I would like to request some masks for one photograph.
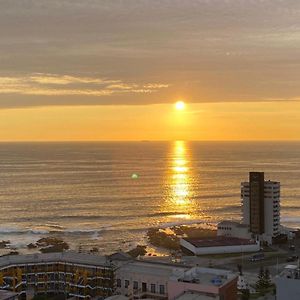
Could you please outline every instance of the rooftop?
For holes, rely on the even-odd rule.
[[[291,279],[295,279],[299,280],[300,278],[300,268],[296,265],[286,265],[282,272],[278,275],[278,277],[283,278]]]
[[[237,278],[237,275],[236,275],[230,271],[226,270],[218,269],[206,268],[198,267],[194,267],[178,275],[174,274],[171,278],[173,280],[184,282],[194,283],[217,286],[219,287],[231,281],[236,278]]]
[[[12,299],[10,298],[15,297],[19,296],[18,295],[18,293],[13,292],[4,290],[0,290],[0,300]]]
[[[249,225],[240,223],[236,221],[226,220],[220,222],[219,221],[218,226],[231,226],[242,227],[246,228],[250,226]]]
[[[185,293],[176,298],[176,300],[219,300],[220,298],[219,296],[215,295],[211,295],[205,294],[198,292],[192,291],[188,291],[190,292],[185,292]]]
[[[216,247],[242,245],[249,245],[256,244],[254,240],[245,239],[233,237],[219,236],[215,236],[217,237],[200,239],[188,238],[184,238],[184,240],[188,242],[194,246],[198,248],[203,247]]]
[[[173,272],[180,272],[181,275],[185,270],[188,270],[188,267],[178,266],[174,264],[173,265],[169,264],[154,263],[139,261],[133,261],[131,262],[123,265],[120,269],[125,273],[133,273],[144,274],[163,277],[169,277],[175,273]]]
[[[34,254],[28,255],[16,255],[4,256],[0,257],[0,268],[3,267],[16,264],[29,264],[46,263],[61,262],[74,263],[83,265],[100,266],[102,267],[107,266],[107,267],[111,265],[109,260],[105,256],[101,256],[89,254],[84,254],[71,251],[67,251],[69,252],[57,253]]]

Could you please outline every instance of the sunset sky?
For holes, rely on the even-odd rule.
[[[266,140],[300,139],[300,1],[295,0],[74,0],[11,0],[0,2],[0,141],[95,140]],[[185,101],[187,109],[180,111],[174,109],[174,103],[179,100]]]

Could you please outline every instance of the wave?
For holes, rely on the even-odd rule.
[[[188,225],[200,225],[213,226],[217,226],[215,225],[219,222],[215,222],[204,220],[188,220],[190,221],[186,221],[170,222],[162,223],[157,227],[162,228],[167,228],[175,226]]]
[[[299,223],[300,226],[300,217],[281,217],[280,219],[282,223]]]
[[[27,229],[9,228],[0,228],[0,234],[33,234],[40,235],[47,234],[50,232],[47,230],[31,229]]]
[[[32,228],[22,229],[12,227],[10,228],[0,228],[0,234],[5,235],[30,235],[30,234],[34,235],[38,235],[59,234],[65,234],[80,235],[84,235],[86,234],[91,235],[98,234],[112,227],[111,225],[104,226],[99,228],[83,229],[79,228],[69,229],[62,229],[62,227],[58,225],[51,230],[37,229]]]

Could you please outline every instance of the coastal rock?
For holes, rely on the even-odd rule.
[[[45,237],[47,238],[43,238],[37,241],[36,244],[37,247],[41,247],[40,252],[44,253],[57,252],[62,252],[69,249],[69,245],[67,243],[60,239],[55,237]]]
[[[135,248],[127,252],[131,257],[135,258],[139,256],[145,256],[146,252],[147,254],[146,247],[147,246],[141,245],[137,245]]]
[[[31,243],[27,245],[28,250],[29,249],[33,249],[37,248],[37,245],[32,243]]]
[[[179,238],[174,234],[167,234],[166,232],[162,231],[158,228],[152,228],[148,230],[147,234],[149,242],[153,245],[157,247],[161,247],[172,250],[178,250],[180,247],[179,242]]]
[[[3,249],[8,248],[9,244],[10,246],[10,241],[6,240],[8,241],[3,240],[1,241],[0,242],[0,249]]]

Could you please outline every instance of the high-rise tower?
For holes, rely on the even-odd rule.
[[[242,182],[241,187],[241,195],[243,207],[243,223],[249,225],[251,233],[272,244],[272,238],[279,234],[280,214],[280,183],[275,181],[264,181],[264,172],[250,172],[249,177],[249,182]]]

